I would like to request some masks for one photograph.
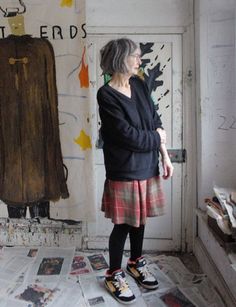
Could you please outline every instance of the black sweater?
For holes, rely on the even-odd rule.
[[[103,85],[98,91],[97,97],[102,126],[101,127],[101,132],[104,143],[103,149],[106,172],[106,178],[114,180],[140,180],[147,179],[154,176],[159,175],[159,170],[158,163],[159,157],[160,137],[156,129],[162,126],[160,118],[154,108],[154,104],[150,97],[148,89],[145,83],[138,77],[130,77],[131,94],[130,98],[114,89],[108,84]]]

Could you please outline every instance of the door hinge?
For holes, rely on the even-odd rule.
[[[179,163],[183,163],[186,162],[186,149],[169,149],[167,150],[169,155],[169,156],[171,160],[171,162]]]

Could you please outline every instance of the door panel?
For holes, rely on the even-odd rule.
[[[182,37],[180,34],[172,35],[154,35],[147,34],[143,35],[126,35],[139,44],[142,52],[142,62],[140,76],[145,79],[148,85],[152,90],[152,98],[160,116],[167,134],[168,139],[167,144],[167,149],[182,149],[182,115],[183,111],[182,94]],[[181,210],[183,165],[179,163],[174,163],[174,175],[171,180],[163,181],[163,185],[166,198],[166,212],[165,216],[149,218],[146,227],[144,245],[144,250],[179,250],[181,246]],[[108,238],[113,227],[113,225],[110,220],[106,219],[100,210],[105,174],[102,149],[97,148],[96,153],[97,198],[97,223],[88,223],[87,227],[88,243],[88,248],[107,248],[108,244]],[[96,97],[96,91],[104,82],[99,64],[99,50],[104,46],[106,42],[117,37],[114,35],[95,35],[89,37],[90,59],[90,71],[97,76],[93,81],[94,87],[94,93],[93,97]],[[97,139],[99,140],[98,132],[100,125],[100,119],[97,111]],[[129,248],[129,243],[128,241],[125,248]],[[95,98],[94,104],[97,103]]]

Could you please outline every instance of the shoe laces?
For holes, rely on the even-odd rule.
[[[126,279],[121,276],[117,276],[116,279],[116,281],[114,281],[114,285],[122,292],[124,292],[129,289],[129,287],[127,283]]]
[[[137,270],[141,273],[144,278],[145,279],[149,278],[148,277],[152,275],[149,271],[148,268],[148,267],[146,264],[144,265],[141,267],[137,268]]]

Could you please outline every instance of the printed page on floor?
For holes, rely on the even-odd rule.
[[[96,306],[100,307],[121,306],[105,288],[104,283],[105,276],[109,261],[109,254],[105,251],[83,252],[75,248],[45,247],[27,247],[23,248],[13,247],[1,248],[0,257],[0,306],[3,307],[78,307],[85,307]],[[152,272],[159,281],[159,288],[151,291],[146,290],[136,283],[132,277],[126,274],[127,281],[136,298],[135,307],[157,307],[172,306],[172,303],[181,304],[181,306],[214,307],[223,307],[225,306],[219,294],[213,286],[205,274],[197,274],[190,272],[178,257],[164,255],[144,255],[147,260],[150,272]],[[125,253],[122,263],[122,268],[125,270],[129,255]],[[2,276],[8,277],[3,281]]]

